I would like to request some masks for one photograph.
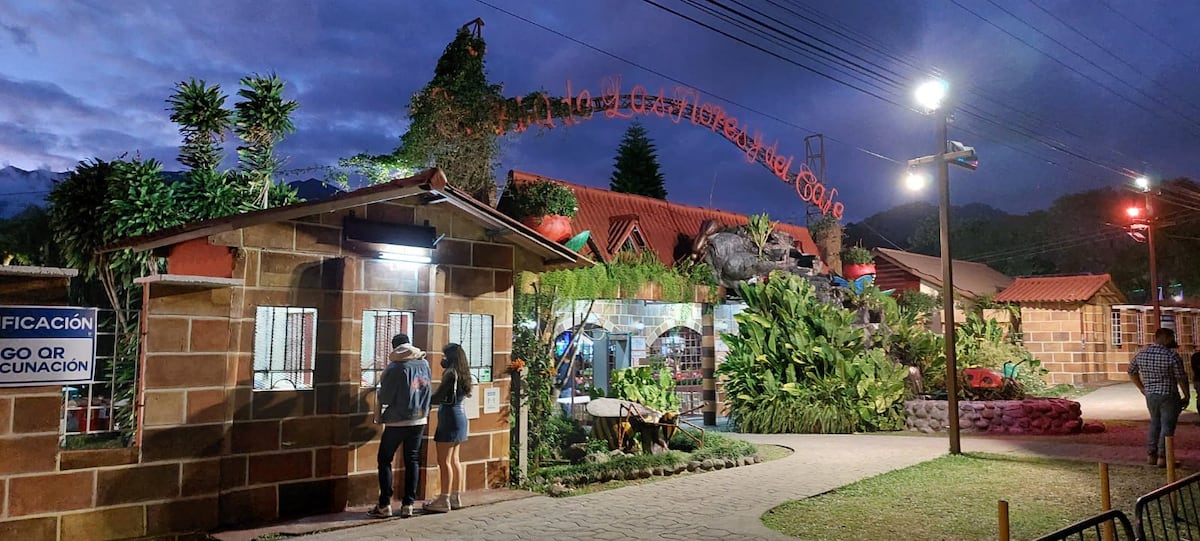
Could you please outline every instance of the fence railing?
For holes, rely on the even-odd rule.
[[[1135,508],[1135,527],[1138,540],[1145,541],[1183,541],[1200,539],[1200,472],[1162,487],[1138,498]]]
[[[1136,539],[1133,528],[1127,516],[1119,510],[1111,510],[1076,523],[1054,532],[1038,538],[1034,541],[1135,541]],[[1107,528],[1114,533],[1111,537],[1105,536],[1103,532]]]

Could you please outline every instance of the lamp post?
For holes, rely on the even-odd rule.
[[[931,163],[937,166],[939,190],[939,218],[943,283],[942,290],[946,370],[947,406],[950,454],[961,454],[958,401],[957,397],[958,387],[956,349],[956,332],[954,310],[954,288],[949,216],[950,212],[949,181],[949,168],[950,162],[972,170],[978,166],[974,149],[948,140],[948,123],[950,115],[950,107],[946,102],[948,86],[944,81],[930,81],[918,87],[915,94],[918,102],[930,114],[936,115],[937,129],[937,154],[908,161],[911,168]],[[906,182],[911,189],[919,185],[919,175],[911,171]]]
[[[1145,223],[1145,235],[1149,253],[1149,290],[1151,295],[1154,318],[1154,328],[1158,329],[1162,325],[1161,314],[1161,302],[1158,287],[1156,256],[1154,240],[1155,216],[1151,201],[1151,181],[1146,177],[1142,176],[1134,180],[1135,186],[1143,192],[1145,200],[1144,206],[1146,215],[1144,219]]]

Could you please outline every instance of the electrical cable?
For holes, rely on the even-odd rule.
[[[784,119],[691,84],[680,79],[626,58],[517,14],[483,0],[474,0],[478,3],[585,47],[606,56],[668,80],[691,88],[732,105],[788,126],[811,133],[818,133],[818,131]],[[824,137],[829,140],[844,145],[873,157],[901,165],[905,162],[859,146],[849,142],[826,134]]]
[[[1151,84],[1159,88],[1166,94],[1192,107],[1196,106],[1183,97],[1176,94],[1166,87],[1157,82],[1154,77],[1145,73],[1135,65],[1125,60],[1103,44],[1092,38],[1067,21],[1063,19],[1043,6],[1032,0],[1025,0],[1030,4],[1079,36],[1094,46],[1100,49],[1113,58],[1132,71],[1145,79]]]
[[[975,11],[964,5],[958,0],[949,0],[950,2],[1021,43],[1056,63],[1090,81],[1110,93],[1128,103],[1146,112],[1167,120],[1172,120],[1139,102],[1133,100],[1093,77],[1082,72],[1077,69],[1013,33]],[[1022,22],[1040,34],[1045,34],[1028,24],[991,0],[986,0],[990,3],[1016,19]],[[1055,39],[1047,35],[1046,37],[1058,43]],[[1072,52],[1068,47],[1060,45]],[[1116,81],[1120,79],[1113,76]],[[1191,135],[1197,135],[1193,131]]]

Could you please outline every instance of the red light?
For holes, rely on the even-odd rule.
[[[1135,207],[1129,207],[1126,211],[1127,215],[1132,218],[1137,218],[1141,212],[1141,208]]]

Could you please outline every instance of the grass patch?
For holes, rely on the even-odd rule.
[[[781,459],[791,455],[794,451],[789,448],[777,445],[763,444],[757,446],[758,451],[757,453],[762,459],[765,462]]]
[[[704,433],[704,448],[698,448],[694,440],[682,434],[682,429],[670,442],[670,452],[654,455],[615,456],[602,463],[565,464],[540,468],[531,478],[528,488],[538,492],[551,493],[550,486],[557,481],[572,489],[568,495],[577,495],[652,482],[664,478],[659,475],[648,476],[640,473],[647,470],[672,469],[677,465],[712,460],[738,459],[757,454],[763,457],[762,448],[775,448],[767,450],[772,459],[781,458],[790,454],[792,450],[777,446],[757,446],[748,442],[708,432]],[[688,472],[681,472],[676,475],[682,475]]]
[[[785,503],[762,516],[765,526],[785,534],[813,541],[829,541],[871,539],[911,539],[957,541],[991,540],[997,538],[996,507],[1000,498],[1009,501],[1011,530],[1013,539],[1035,538],[1100,512],[1098,465],[1091,463],[982,454],[968,454],[941,458],[853,483],[821,496]],[[1110,465],[1113,507],[1131,511],[1137,497],[1165,484],[1166,470],[1148,467]],[[1179,472],[1180,478],[1191,472]]]

